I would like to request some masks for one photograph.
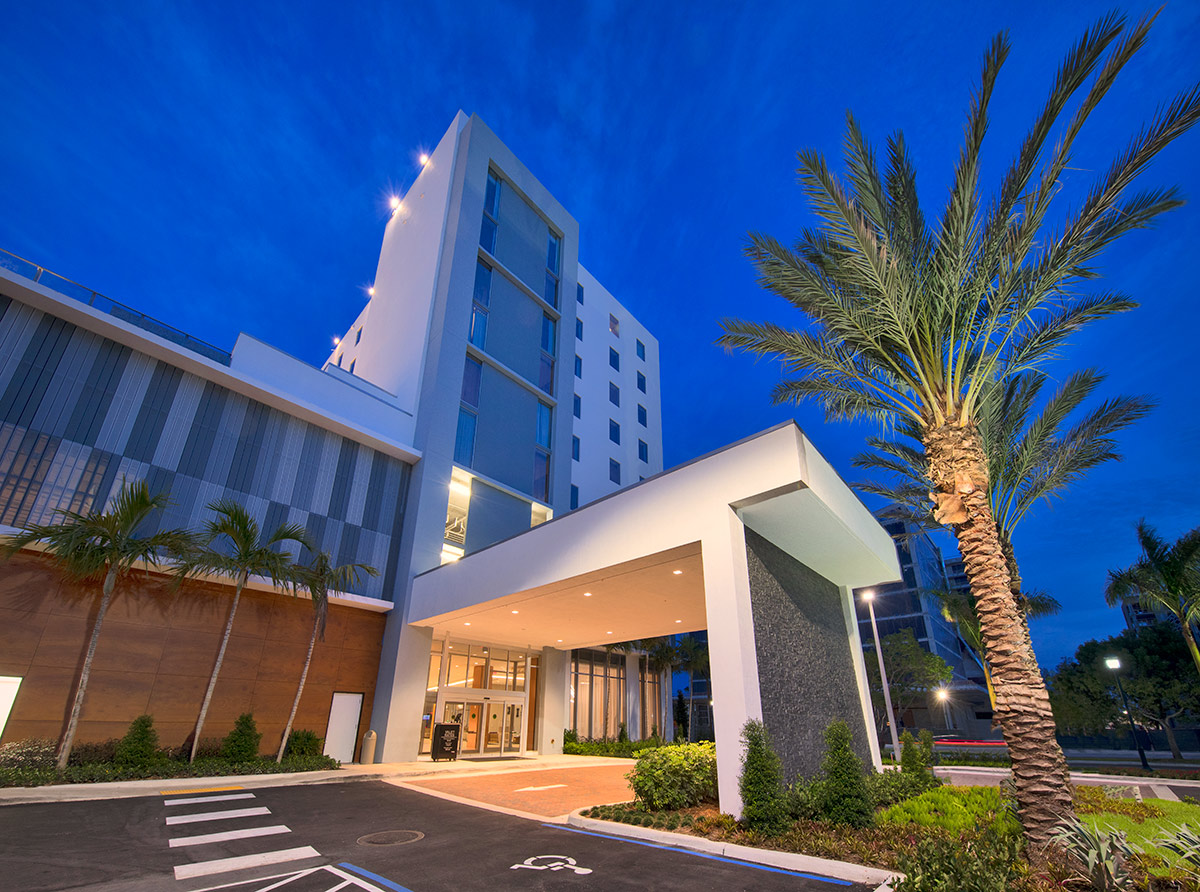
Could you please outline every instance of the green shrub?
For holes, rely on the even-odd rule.
[[[258,729],[251,713],[243,713],[236,721],[233,729],[223,740],[221,744],[221,757],[231,762],[241,762],[257,760],[259,753],[259,746],[262,736]]]
[[[916,797],[933,788],[941,785],[941,781],[931,774],[923,775],[907,774],[900,770],[886,768],[878,773],[872,773],[867,776],[867,786],[873,806],[877,809],[889,807],[903,801]]]
[[[822,765],[823,776],[820,782],[819,811],[821,817],[832,822],[857,827],[869,826],[873,822],[874,812],[863,765],[852,747],[852,734],[848,725],[841,721],[835,721],[826,728],[825,735],[826,750]]]
[[[578,743],[579,739],[577,731],[573,729],[564,729],[563,740],[564,745],[569,744]]]
[[[113,764],[126,767],[144,767],[160,759],[158,734],[154,728],[152,715],[144,714],[134,719],[125,735],[115,746]]]
[[[598,756],[625,758],[636,758],[641,751],[665,745],[662,741],[655,738],[649,738],[637,741],[630,741],[626,736],[626,740],[601,740],[565,741],[563,747],[563,754]]]
[[[646,749],[639,754],[634,769],[626,775],[637,801],[652,811],[686,808],[716,797],[717,785],[715,746],[708,742]]]
[[[944,786],[925,792],[921,796],[898,803],[879,814],[880,822],[895,824],[915,824],[926,827],[938,827],[955,834],[975,829],[986,829],[999,836],[1015,836],[1019,833],[1020,825],[1002,798],[1000,790],[993,787],[966,787]]]
[[[628,735],[625,722],[620,722],[617,738],[617,743],[628,743],[630,739]]]
[[[894,886],[895,892],[1008,892],[1017,885],[1026,872],[1023,859],[1019,857],[1017,837],[983,833],[978,835],[970,834],[957,838],[932,837],[920,839],[914,847],[898,854],[898,867],[907,876]]]
[[[822,783],[820,779],[807,779],[800,777],[787,788],[785,795],[787,813],[792,820],[810,820],[817,819],[820,815],[823,794]]]
[[[784,795],[781,760],[771,746],[765,726],[760,720],[748,720],[743,728],[741,738],[744,748],[742,756],[742,772],[738,782],[742,803],[742,822],[747,828],[766,834],[777,834],[787,826],[788,808]]]
[[[1162,818],[1165,814],[1161,808],[1134,798],[1115,795],[1109,788],[1089,785],[1078,785],[1073,788],[1073,799],[1077,814],[1091,814],[1106,813],[1123,815],[1140,824],[1151,818]]]
[[[115,738],[103,741],[87,741],[75,744],[69,758],[68,765],[80,765],[96,763],[108,763],[114,760],[119,739]]]
[[[1126,866],[1128,861],[1135,853],[1127,841],[1126,834],[1119,831],[1111,833],[1072,818],[1055,829],[1052,838],[1068,855],[1073,866],[1077,871],[1077,878],[1086,882],[1094,889],[1109,892],[1133,888],[1133,881]]]
[[[285,750],[285,759],[289,756],[317,756],[322,754],[322,747],[323,739],[313,731],[304,729],[297,729],[290,733]]]

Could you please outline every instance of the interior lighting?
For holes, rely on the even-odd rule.
[[[471,494],[471,490],[470,485],[456,480],[452,480],[449,487],[451,492],[459,495],[469,497]]]

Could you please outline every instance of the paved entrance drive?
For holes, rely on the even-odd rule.
[[[415,779],[397,784],[448,795],[463,801],[473,802],[538,816],[557,817],[586,806],[628,801],[634,797],[625,776],[635,765],[635,760],[613,759],[612,764],[523,771],[507,770],[495,773],[481,773],[432,779]]]

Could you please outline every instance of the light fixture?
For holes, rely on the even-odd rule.
[[[425,153],[421,153],[418,160],[420,165],[423,166],[427,164],[429,160],[429,156]]]
[[[943,701],[947,700],[949,696],[949,692],[946,688],[942,687],[937,689],[936,696],[939,701]]]
[[[861,592],[861,596],[864,601],[872,601],[874,598],[874,593],[872,589],[868,589]]]
[[[677,624],[683,623],[681,619],[676,619],[675,622]]]
[[[562,643],[563,639],[557,639],[557,643]]]
[[[682,575],[683,571],[678,569],[672,571],[674,576],[675,575]]]
[[[334,346],[336,346],[340,345],[340,339],[339,337],[335,337],[334,336],[333,341]]]
[[[583,593],[584,598],[585,597],[591,597],[592,595],[592,593],[590,592],[587,592]]]
[[[370,296],[374,296],[375,292],[375,290],[374,286],[369,286],[367,290],[368,290],[369,297]]]
[[[389,204],[393,211],[397,210],[401,207],[401,202],[398,196],[393,195],[390,199]]]
[[[1105,663],[1108,669],[1116,670],[1120,668],[1120,662],[1119,658],[1115,657],[1109,657],[1105,659]]]
[[[515,609],[510,612],[515,615],[519,613],[519,611]]]
[[[465,623],[464,621],[464,626],[470,626],[471,624],[471,622],[467,621]]]
[[[456,480],[452,480],[449,486],[450,491],[456,494],[468,497],[471,495],[471,489],[469,484]]]
[[[609,630],[606,634],[610,635],[614,634],[610,631]]]

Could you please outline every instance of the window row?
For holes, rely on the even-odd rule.
[[[495,172],[489,171],[485,193],[484,209],[480,235],[480,245],[490,254],[495,255],[499,220],[500,197],[504,183]],[[560,273],[561,269],[561,237],[547,226],[547,249],[543,299],[554,308],[558,307]]]
[[[479,261],[476,268],[471,317],[468,334],[468,341],[478,349],[485,350],[490,309],[490,297],[493,269],[483,261]],[[540,345],[542,353],[539,365],[537,386],[544,392],[553,396],[556,346],[557,342],[557,321],[547,313],[543,313]]]
[[[620,406],[620,390],[618,386],[610,382],[609,391],[609,398],[611,403],[615,406]],[[638,424],[644,427],[648,426],[648,413],[646,408],[643,404],[638,404],[637,409],[637,418]],[[575,418],[581,418],[581,411],[582,401],[579,394],[573,394],[573,414]]]

